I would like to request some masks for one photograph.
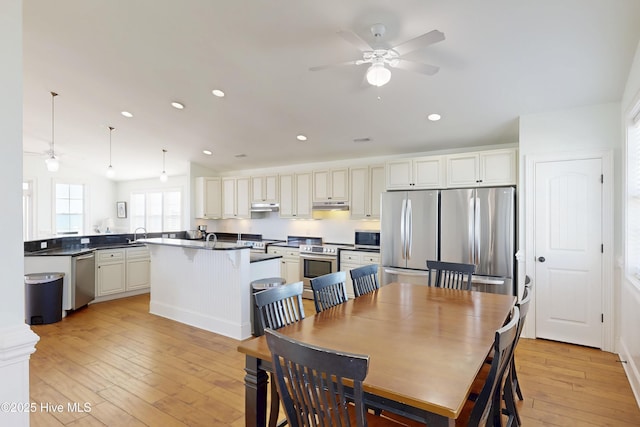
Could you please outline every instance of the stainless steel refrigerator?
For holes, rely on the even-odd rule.
[[[440,260],[444,261],[476,264],[476,272],[472,281],[474,289],[483,291],[513,295],[515,275],[515,189],[510,187],[441,190],[441,199]]]
[[[426,285],[428,280],[426,265],[426,259],[438,259],[438,223],[439,190],[427,190],[423,191],[407,191],[382,193],[381,200],[381,230],[380,243],[381,257],[383,269],[382,284],[398,281],[422,284]]]

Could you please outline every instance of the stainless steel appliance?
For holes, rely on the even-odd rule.
[[[511,187],[444,190],[441,193],[441,218],[440,261],[471,263],[476,265],[476,272],[472,280],[474,289],[497,293],[514,295],[515,263],[515,189]]]
[[[86,305],[95,299],[95,253],[89,253],[71,257],[71,278],[70,289],[72,293],[72,307],[74,310]]]
[[[310,283],[310,279],[337,271],[338,257],[338,245],[300,245],[299,249],[300,257],[300,276],[303,282],[303,298],[313,299],[313,294]]]
[[[376,230],[356,230],[354,238],[355,242],[355,249],[380,249],[380,231]]]
[[[387,192],[381,194],[381,241],[380,246],[383,271],[382,283],[386,284],[395,281],[422,284],[427,285],[427,278],[426,259],[438,259],[439,216],[439,190],[434,190],[416,191]]]
[[[285,242],[282,240],[271,240],[265,239],[267,240],[240,240],[236,243],[243,246],[247,246],[251,248],[251,252],[256,253],[266,253],[267,247],[269,244]]]

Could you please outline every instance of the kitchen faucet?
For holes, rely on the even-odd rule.
[[[137,232],[138,230],[142,230],[144,233],[144,237],[146,240],[147,236],[147,232],[145,228],[143,227],[139,227],[134,230],[133,242],[134,240],[134,243],[137,239]]]
[[[215,233],[209,233],[206,235],[205,246],[208,246],[209,239],[212,235],[213,237],[213,247],[215,247],[217,242],[217,237]]]

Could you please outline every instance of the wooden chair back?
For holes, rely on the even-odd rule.
[[[374,291],[380,288],[378,277],[378,265],[374,264],[355,268],[349,271],[353,284],[355,298]]]
[[[455,289],[471,290],[471,282],[472,276],[475,271],[475,265],[471,264],[444,262],[444,261],[427,260],[427,267],[429,271],[428,278],[428,285],[437,287]]]
[[[468,426],[495,425],[502,425],[500,418],[501,416],[501,406],[503,385],[505,372],[511,360],[516,339],[518,326],[520,319],[519,309],[517,306],[513,309],[510,321],[496,331],[493,348],[493,358],[488,376],[484,385],[475,403],[469,418]]]
[[[362,384],[368,372],[369,356],[334,351],[330,349],[308,345],[285,336],[269,328],[265,332],[267,342],[272,355],[272,362],[278,390],[289,423],[292,427],[305,426],[351,426],[348,408],[350,401],[354,403],[357,426],[367,426]],[[345,378],[353,384],[353,393],[346,397],[344,383]]]
[[[267,328],[276,329],[289,325],[305,318],[304,308],[302,300],[303,288],[303,282],[299,282],[288,284],[266,289],[254,294],[255,303],[259,312],[259,316],[263,329]]]
[[[311,287],[313,291],[314,301],[317,314],[318,313],[332,307],[346,302],[348,298],[346,291],[346,274],[344,271],[340,271],[313,278],[310,281]]]

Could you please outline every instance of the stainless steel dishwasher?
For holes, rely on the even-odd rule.
[[[70,289],[72,293],[72,302],[74,310],[86,305],[95,298],[95,255],[92,251],[91,253],[74,256],[72,257],[71,276]]]

